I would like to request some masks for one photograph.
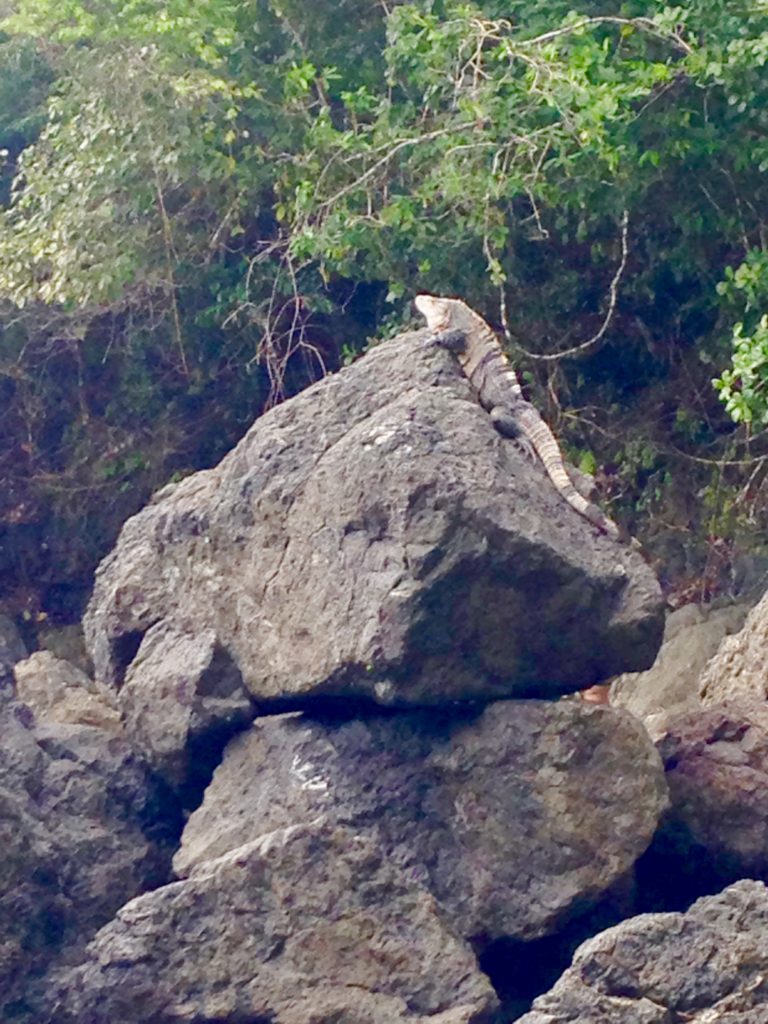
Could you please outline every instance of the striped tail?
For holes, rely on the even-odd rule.
[[[551,480],[563,497],[575,510],[603,532],[615,539],[619,539],[620,533],[618,526],[595,505],[585,499],[575,488],[564,466],[559,446],[552,432],[533,405],[524,401],[515,406],[515,418],[521,427],[521,431],[534,448]]]

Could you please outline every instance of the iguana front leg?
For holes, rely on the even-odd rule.
[[[502,436],[512,439],[519,447],[527,458],[534,462],[536,461],[536,451],[522,430],[511,409],[500,404],[491,407],[488,411],[495,428]],[[432,344],[445,349],[456,355],[466,352],[467,340],[466,333],[459,329],[448,329],[435,334],[431,340]]]
[[[449,329],[435,334],[431,340],[431,344],[444,348],[456,355],[465,351],[467,343],[466,332],[456,329]]]

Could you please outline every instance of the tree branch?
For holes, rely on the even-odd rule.
[[[525,46],[537,46],[586,27],[604,24],[614,24],[632,27],[669,43],[682,52],[689,55],[694,52],[692,47],[677,33],[664,33],[651,18],[624,18],[616,16],[594,16],[580,21],[571,25],[561,27],[531,39],[521,41],[516,45]]]

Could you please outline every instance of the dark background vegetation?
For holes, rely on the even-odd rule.
[[[766,220],[768,192],[768,5],[698,0],[678,9],[658,3],[496,3],[257,0],[243,2],[20,0],[0,5],[0,146],[4,151],[0,196],[0,608],[29,621],[71,622],[80,615],[96,567],[124,522],[167,480],[216,463],[260,413],[410,322],[412,295],[421,290],[461,296],[498,327],[529,392],[551,422],[571,459],[596,475],[604,506],[641,538],[673,601],[707,598],[742,584],[764,535],[768,354]]]

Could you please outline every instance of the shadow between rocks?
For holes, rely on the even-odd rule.
[[[768,873],[752,872],[746,875],[743,867],[696,844],[683,825],[677,821],[674,826],[667,822],[662,824],[649,848],[638,860],[631,875],[617,884],[597,904],[574,917],[557,933],[527,942],[503,938],[486,945],[480,936],[476,942],[479,965],[489,978],[502,1004],[497,1024],[510,1024],[529,1011],[535,999],[550,989],[570,965],[576,950],[582,943],[603,931],[632,917],[646,913],[685,912],[701,897],[715,895],[738,880],[748,877],[768,884]]]
[[[716,894],[735,882],[747,878],[768,883],[768,873],[745,869],[744,865],[722,853],[714,853],[697,843],[682,821],[662,825],[648,850],[638,861],[636,867],[636,913],[652,913],[673,911],[684,912],[699,898]]]
[[[529,941],[500,938],[485,946],[481,939],[476,941],[480,968],[488,977],[502,1003],[497,1024],[510,1024],[529,1011],[535,998],[550,989],[570,965],[576,949],[586,940],[634,914],[634,881],[631,875],[620,880],[595,904],[572,917],[558,933]]]

